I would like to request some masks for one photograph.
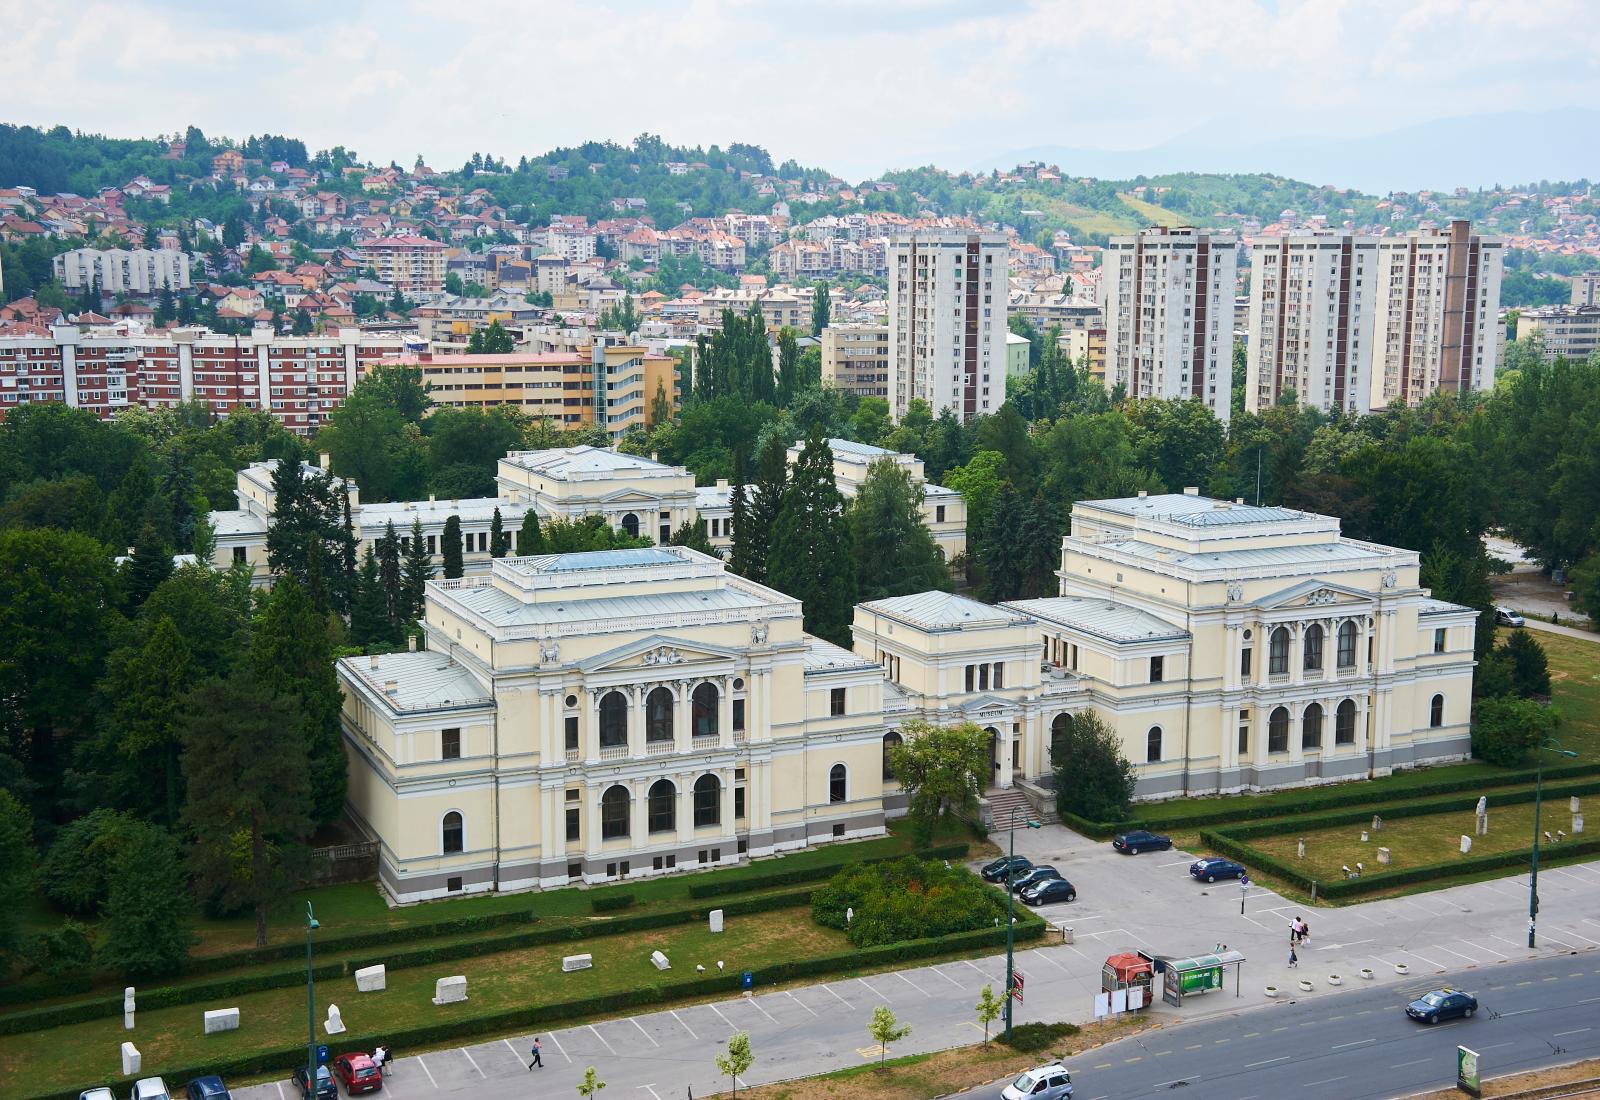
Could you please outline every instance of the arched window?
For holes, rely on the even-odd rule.
[[[1268,751],[1274,753],[1287,751],[1287,740],[1290,715],[1287,708],[1281,706],[1273,710],[1269,718],[1268,741]]]
[[[829,786],[829,803],[842,803],[846,801],[847,795],[847,770],[844,764],[836,764],[830,769]]]
[[[628,837],[630,829],[629,821],[631,797],[627,788],[619,784],[612,786],[605,791],[601,799],[601,825],[602,839]]]
[[[1442,694],[1435,694],[1432,698],[1430,705],[1430,716],[1429,723],[1431,728],[1441,728],[1444,723],[1444,698]]]
[[[462,813],[455,811],[450,811],[444,815],[442,822],[442,850],[444,854],[452,854],[464,852],[464,830]]]
[[[1321,670],[1323,666],[1323,654],[1324,632],[1323,627],[1319,624],[1312,624],[1307,628],[1304,639],[1303,658],[1303,669],[1308,670]]]
[[[692,697],[692,729],[694,737],[718,736],[718,708],[719,694],[716,687],[709,683],[702,683],[694,689]]]
[[[1337,667],[1342,668],[1354,668],[1356,660],[1356,641],[1357,633],[1355,623],[1347,620],[1339,628],[1337,636]]]
[[[676,789],[670,781],[663,779],[657,781],[648,789],[647,804],[648,832],[655,833],[675,830],[675,811]]]
[[[646,742],[670,742],[674,739],[673,696],[669,688],[657,687],[646,696]]]
[[[1288,670],[1289,632],[1286,627],[1278,627],[1270,634],[1269,653],[1269,674],[1274,675],[1286,674]]]
[[[894,775],[891,762],[891,749],[903,744],[903,736],[896,731],[890,731],[883,736],[882,771],[883,779],[888,780],[893,779]]]
[[[628,706],[626,698],[621,692],[611,691],[602,697],[599,708],[599,730],[601,747],[625,747],[628,742],[627,717]]]
[[[1147,734],[1147,762],[1160,762],[1162,758],[1162,729],[1158,726],[1150,728]]]
[[[1354,744],[1355,740],[1356,706],[1353,700],[1347,699],[1341,702],[1336,710],[1336,744]]]
[[[1307,704],[1302,716],[1302,749],[1315,749],[1321,747],[1324,717],[1323,707],[1317,703]]]
[[[640,524],[639,517],[635,514],[630,512],[624,515],[621,521],[621,526],[624,533],[631,537],[638,537]]]
[[[695,827],[714,826],[720,824],[721,783],[716,775],[706,774],[696,779],[693,789],[693,820]]]

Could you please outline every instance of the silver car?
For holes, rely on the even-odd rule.
[[[1069,1072],[1060,1063],[1053,1063],[1024,1072],[1001,1091],[1005,1100],[1065,1100],[1073,1095],[1073,1088]]]
[[[80,1092],[79,1100],[115,1100],[114,1094],[110,1088],[103,1087],[99,1087]]]
[[[135,1084],[130,1094],[129,1100],[172,1100],[163,1079],[159,1077],[153,1077],[139,1080]]]

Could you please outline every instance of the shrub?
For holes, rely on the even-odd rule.
[[[53,931],[41,935],[37,941],[32,961],[42,973],[54,980],[67,976],[85,973],[93,957],[93,946],[87,929],[77,921],[68,919]]]
[[[96,916],[109,897],[111,872],[122,862],[120,858],[128,832],[139,823],[132,815],[109,809],[98,809],[62,828],[45,858],[40,882],[48,899],[61,911],[80,916]]]
[[[143,822],[130,829],[122,850],[123,862],[112,871],[100,955],[101,964],[116,973],[137,979],[171,973],[179,968],[194,940],[191,923],[193,906],[176,842],[166,830]]]
[[[591,900],[591,911],[597,913],[616,911],[630,907],[635,899],[633,893],[624,893],[608,892],[595,895]]]
[[[1517,695],[1524,697],[1549,696],[1551,682],[1546,655],[1543,648],[1527,630],[1517,630],[1512,632],[1503,647],[1511,661],[1514,689]]]
[[[1134,791],[1135,778],[1132,765],[1123,755],[1117,735],[1097,714],[1085,711],[1066,716],[1063,729],[1054,735],[1051,749],[1058,813],[1069,813],[1097,821],[1115,821],[1127,815]]]
[[[777,886],[816,881],[831,877],[847,864],[842,861],[789,869],[765,870],[758,865],[740,871],[724,872],[722,877],[710,878],[701,882],[690,882],[688,893],[693,899],[746,892]],[[912,854],[923,858],[944,860],[963,859],[969,854],[970,846],[963,842],[924,849]],[[889,855],[862,860],[859,865],[873,864],[905,857],[898,855]]]
[[[992,927],[994,920],[1005,913],[997,895],[965,868],[945,868],[940,862],[908,858],[851,868],[840,872],[813,896],[813,919],[824,926],[844,930],[853,945],[860,947],[879,946],[925,936],[939,936]],[[847,920],[847,911],[854,909],[853,919]]]
[[[1473,710],[1472,749],[1474,755],[1490,763],[1513,766],[1523,763],[1532,749],[1552,733],[1559,723],[1559,714],[1547,706],[1530,700],[1507,697],[1481,699]]]
[[[1009,1038],[1002,1037],[1002,1042],[1023,1053],[1036,1053],[1050,1049],[1062,1040],[1077,1035],[1081,1029],[1077,1026],[1069,1023],[1056,1023],[1048,1024],[1036,1022],[1013,1026]]]

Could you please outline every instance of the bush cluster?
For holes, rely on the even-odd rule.
[[[813,896],[813,919],[823,926],[843,930],[855,947],[872,947],[912,939],[922,935],[944,936],[993,926],[996,919],[1005,919],[1005,909],[996,893],[964,867],[946,867],[941,861],[906,858],[846,868]]]
[[[693,899],[747,892],[778,886],[822,880],[837,874],[844,863],[827,863],[785,870],[762,870],[754,867],[746,874],[731,873],[725,877],[689,884],[689,894]],[[965,859],[971,847],[963,842],[924,849],[911,854],[921,858],[944,860]],[[896,855],[890,855],[861,860],[860,865],[872,864],[905,857]]]
[[[598,893],[591,898],[590,906],[592,912],[597,913],[617,911],[632,906],[635,900],[634,894],[627,892],[606,892]]]

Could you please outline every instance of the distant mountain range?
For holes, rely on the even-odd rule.
[[[1166,143],[1139,150],[1121,151],[1041,145],[1001,152],[969,165],[972,170],[1008,169],[1029,159],[1059,164],[1066,174],[1118,179],[1171,172],[1264,173],[1380,194],[1392,191],[1444,190],[1600,177],[1596,140],[1600,138],[1600,111],[1578,107],[1538,112],[1508,112],[1441,119],[1359,138],[1341,139],[1290,137],[1250,142],[1234,132],[1195,131]]]

